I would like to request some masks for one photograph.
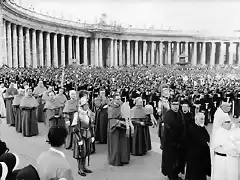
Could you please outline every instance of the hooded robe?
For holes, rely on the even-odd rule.
[[[8,88],[6,91],[6,98],[5,96],[6,102],[6,116],[7,124],[10,124],[11,126],[15,126],[15,122],[13,113],[12,104],[14,97],[14,95],[17,95],[18,93],[17,89],[12,87],[13,88]]]
[[[44,112],[43,114],[44,102],[42,100],[43,93],[47,90],[46,87],[42,87],[38,86],[34,89],[34,92],[33,93],[37,100],[39,105],[37,109],[37,121],[40,122],[44,122]]]

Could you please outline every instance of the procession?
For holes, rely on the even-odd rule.
[[[239,168],[238,164],[240,149],[239,145],[240,137],[239,121],[240,109],[239,69],[233,66],[210,67],[206,66],[150,66],[139,66],[112,68],[99,68],[77,65],[66,66],[68,67],[56,68],[41,67],[37,68],[10,68],[4,65],[0,71],[0,79],[1,83],[0,112],[2,118],[6,118],[6,122],[10,128],[14,128],[18,136],[22,136],[30,139],[40,134],[39,125],[44,124],[44,143],[50,143],[50,149],[39,156],[35,167],[31,165],[18,169],[19,157],[8,148],[8,142],[1,138],[1,154],[0,159],[2,179],[22,179],[26,178],[46,180],[50,178],[73,180],[72,168],[64,158],[63,148],[71,152],[80,176],[84,177],[95,173],[91,169],[91,156],[98,153],[98,146],[103,145],[107,147],[107,163],[112,166],[131,166],[131,160],[133,156],[139,158],[148,154],[152,149],[150,128],[155,127],[158,133],[162,158],[159,162],[160,170],[155,174],[162,174],[170,180],[206,180],[211,177],[211,180],[239,180]],[[212,126],[211,132],[205,127]],[[57,168],[61,168],[61,172],[58,172]]]

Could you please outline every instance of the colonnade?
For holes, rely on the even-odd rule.
[[[121,38],[108,38],[102,37],[97,34],[93,37],[81,37],[63,34],[52,33],[33,29],[19,25],[3,20],[4,45],[2,51],[4,55],[3,62],[0,64],[5,64],[11,67],[19,67],[56,66],[54,67],[64,66],[70,64],[72,59],[76,59],[77,63],[87,65],[98,66],[102,67],[109,66],[135,65],[142,64],[146,65],[151,64],[151,65],[156,64],[162,65],[179,63],[179,55],[184,54],[186,57],[185,61],[194,65],[203,64],[213,65],[218,64],[236,64],[240,65],[240,61],[238,57],[240,50],[239,42],[224,42],[216,41],[212,42],[206,41],[183,41],[172,38],[172,41],[167,40],[159,41],[150,39],[146,40],[143,36],[143,40],[129,39],[129,37],[123,35]]]

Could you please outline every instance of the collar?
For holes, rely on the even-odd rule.
[[[65,158],[65,154],[63,152],[52,147],[51,146],[50,150],[59,154],[63,157]]]

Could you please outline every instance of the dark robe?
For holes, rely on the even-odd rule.
[[[26,96],[21,100],[20,107],[22,112],[21,117],[22,115],[22,133],[23,135],[28,137],[33,136],[35,136],[39,134],[37,118],[36,117],[36,109],[38,105],[37,100],[33,97]]]
[[[43,111],[44,105],[42,98],[44,92],[47,90],[46,87],[42,87],[38,86],[34,89],[33,95],[34,93],[34,95],[37,99],[39,106],[38,104],[37,111],[37,121],[40,122],[44,122],[44,115]]]
[[[18,93],[17,89],[12,87],[13,88],[8,88],[6,91],[6,98],[5,96],[6,104],[6,118],[7,124],[10,124],[11,126],[15,126],[15,122],[13,112],[12,104],[14,97],[14,95],[17,95]]]
[[[95,115],[96,115],[95,119],[96,123],[95,129],[95,135],[96,139],[95,140],[99,142],[101,144],[107,144],[107,133],[108,115],[108,108],[106,107],[104,108],[105,105],[107,105],[107,99],[96,98],[94,102],[95,108]]]
[[[22,121],[21,112],[20,105],[21,101],[24,96],[22,95],[16,95],[14,98],[13,103],[12,103],[14,115],[15,123],[15,127],[17,132],[21,133],[22,131]]]
[[[52,117],[49,119],[50,124],[53,126],[64,126],[65,128],[65,124],[64,117],[61,115],[56,115]]]
[[[117,105],[113,103],[110,103],[108,107],[108,120],[109,118],[108,127],[108,161],[110,165],[117,166],[121,166],[121,165],[129,163],[130,159],[130,148],[129,139],[126,135],[126,127],[125,127],[118,122],[116,121],[124,121],[125,123],[125,119],[122,118],[121,113],[121,105]]]
[[[63,111],[65,121],[70,121],[70,126],[68,127],[66,127],[68,131],[68,134],[66,140],[66,144],[65,144],[67,149],[73,148],[73,133],[72,129],[73,130],[71,126],[73,119],[75,111],[76,113],[77,111],[77,100],[75,99],[71,99],[67,101],[66,101]]]
[[[55,110],[58,109],[59,111],[60,116],[62,113],[61,114],[60,109],[61,105],[59,100],[53,99],[47,99],[44,107],[45,117],[45,124],[48,129],[50,129],[53,125],[54,127],[54,121],[50,121],[50,117],[51,118],[55,116]]]
[[[180,162],[182,154],[181,152],[181,148],[183,141],[184,130],[184,126],[182,122],[183,120],[182,116],[180,112],[175,112],[171,110],[170,110],[166,112],[164,120],[164,128],[163,141],[162,162],[162,171],[163,175],[168,176],[169,179],[173,178],[171,179],[177,178],[181,170]]]
[[[145,125],[143,126],[139,123],[141,122],[145,122],[146,120],[150,120],[150,118],[146,113],[146,111],[144,107],[138,106],[134,106],[131,111],[131,116],[132,122],[134,126],[134,133],[132,137],[131,138],[131,154],[137,156],[145,155],[147,152],[147,151],[151,150],[151,141],[149,129],[149,126]]]
[[[210,176],[211,174],[211,164],[210,153],[210,149],[207,143],[211,142],[210,141],[210,137],[205,127],[201,127],[196,125],[197,124],[192,124],[189,129],[188,134],[188,139],[187,160],[187,165],[186,174],[187,180],[206,180],[206,175]]]

